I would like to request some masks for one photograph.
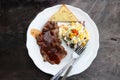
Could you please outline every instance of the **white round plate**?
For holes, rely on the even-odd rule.
[[[37,45],[36,40],[30,33],[30,31],[32,28],[36,28],[36,29],[40,30],[42,29],[44,25],[53,14],[58,11],[61,6],[62,5],[57,5],[46,9],[39,13],[31,23],[28,28],[27,33],[27,40],[26,44],[28,51],[28,53],[31,58],[37,67],[44,72],[50,74],[55,75],[64,65],[68,63],[68,62],[71,58],[72,51],[68,48],[69,47],[64,46],[68,53],[68,55],[63,59],[59,65],[53,65],[47,62],[44,62],[42,57],[40,53],[40,47]],[[78,61],[74,64],[72,69],[68,76],[74,75],[82,72],[87,69],[95,58],[96,57],[99,46],[99,35],[98,30],[95,23],[94,24],[93,20],[88,16],[89,15],[80,9],[69,5],[66,5],[73,13],[78,19],[78,20],[83,21],[85,21],[85,25],[89,33],[90,37],[90,39],[86,48],[84,52],[84,53],[81,54],[81,56]]]

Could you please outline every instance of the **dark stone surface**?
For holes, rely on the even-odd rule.
[[[120,80],[120,0],[34,0],[36,1],[30,0],[25,0],[27,1],[21,0],[0,0],[0,80],[49,80],[52,76],[41,71],[36,67],[28,55],[28,53],[26,47],[26,32],[28,27],[30,23],[38,13],[48,7],[58,4],[65,3],[80,8],[89,14],[93,20],[94,20],[98,27],[100,35],[100,46],[97,57],[96,58],[93,62],[92,64],[87,70],[80,74],[72,76],[67,78],[67,80]]]

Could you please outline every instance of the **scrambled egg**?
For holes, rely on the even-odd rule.
[[[73,22],[69,23],[63,24],[59,27],[62,29],[60,29],[62,34],[62,38],[63,38],[65,42],[66,40],[67,45],[71,46],[70,47],[75,49],[79,46],[84,46],[87,42],[89,39],[88,31],[87,30],[84,25],[80,22]]]

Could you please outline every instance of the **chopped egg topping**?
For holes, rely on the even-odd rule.
[[[68,23],[60,25],[60,29],[59,29],[62,35],[62,37],[64,40],[65,42],[66,40],[67,45],[71,46],[70,47],[75,49],[79,46],[84,46],[87,42],[89,39],[88,31],[87,30],[83,24],[84,23],[78,22],[70,22],[72,23]]]

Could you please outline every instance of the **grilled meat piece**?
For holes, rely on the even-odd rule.
[[[42,48],[40,50],[43,57],[44,61],[47,61],[52,64],[59,64],[62,59],[67,55],[67,53],[64,48],[65,47],[61,46],[61,42],[58,35],[59,31],[59,27],[57,26],[57,22],[54,22],[48,21],[43,28],[42,33],[37,36],[36,38],[38,45]]]

